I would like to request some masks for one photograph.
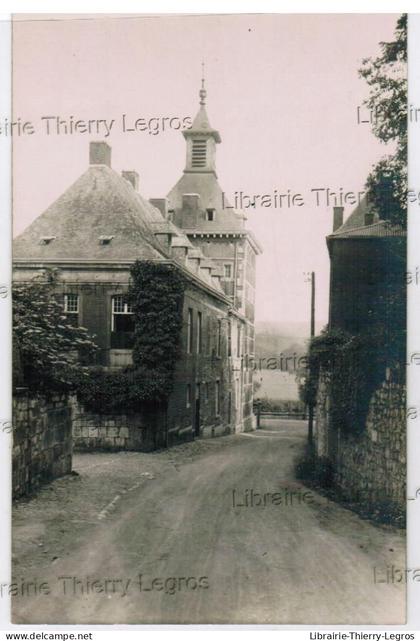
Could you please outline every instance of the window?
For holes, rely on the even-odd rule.
[[[52,241],[56,239],[56,237],[54,236],[42,236],[40,240],[40,244],[45,245],[49,245]]]
[[[187,384],[186,389],[186,406],[188,409],[191,405],[191,385],[189,384]]]
[[[217,356],[221,356],[221,322],[220,318],[217,322],[217,327],[216,346],[216,354]]]
[[[64,312],[68,321],[69,321],[72,326],[78,326],[79,320],[79,298],[78,294],[73,293],[64,294]]]
[[[126,301],[122,295],[112,296],[112,332],[118,332],[129,333],[134,332],[134,318],[131,305]]]
[[[215,221],[215,209],[211,208],[207,209],[206,210],[206,220],[211,222]]]
[[[220,381],[216,381],[215,384],[215,414],[219,416],[220,410]]]
[[[241,327],[238,323],[237,332],[237,356],[240,357],[241,355]]]
[[[210,357],[212,353],[212,340],[211,342],[212,328],[211,320],[210,316],[207,316],[207,334],[206,338],[207,344],[207,353]]]
[[[228,356],[230,357],[232,354],[232,324],[230,320],[228,322]]]
[[[71,293],[67,294],[64,294],[64,312],[67,314],[78,314],[79,310],[79,299],[78,294]]]
[[[205,382],[204,385],[204,397],[205,403],[208,403],[209,399],[209,383]]]
[[[197,316],[197,343],[196,350],[197,348],[197,353],[200,354],[202,350],[202,313],[198,311]]]
[[[99,244],[102,245],[109,245],[114,237],[115,236],[100,236],[99,239]]]
[[[193,311],[190,307],[188,310],[187,329],[187,353],[192,353],[193,347]]]
[[[192,141],[192,168],[204,168],[206,165],[206,161],[207,143],[205,139],[196,139]]]
[[[196,400],[200,400],[201,396],[201,387],[200,383],[197,383],[196,386]]]
[[[229,279],[233,278],[232,277],[232,265],[230,264],[225,264],[224,267],[224,278]]]

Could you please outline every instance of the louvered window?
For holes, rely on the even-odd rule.
[[[207,144],[206,140],[192,140],[192,168],[201,168],[206,166],[206,160]]]

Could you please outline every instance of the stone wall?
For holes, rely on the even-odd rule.
[[[42,484],[60,476],[70,473],[72,468],[72,432],[71,409],[68,397],[64,395],[53,395],[49,400],[41,396],[30,397],[25,387],[15,390],[13,402],[13,422],[12,487],[13,499],[33,492]]]
[[[332,465],[334,486],[346,500],[361,504],[369,510],[386,506],[390,509],[403,512],[406,506],[406,426],[405,387],[390,380],[384,381],[373,395],[370,403],[364,431],[359,434],[347,434],[332,424],[329,412],[328,381],[325,377],[321,376],[318,390],[315,438],[316,452],[319,458],[327,459]]]
[[[196,436],[192,425],[182,426],[174,424],[174,420],[170,415],[166,416],[157,410],[153,411],[133,414],[103,414],[86,412],[80,404],[73,402],[73,438],[75,451],[151,451],[193,440]],[[200,436],[204,438],[212,438],[230,433],[227,425],[220,423],[202,425]]]
[[[88,412],[77,402],[73,400],[73,431],[74,449],[81,451],[105,450],[110,451],[150,451],[165,446],[165,419],[157,412],[130,414],[101,414]]]
[[[316,405],[316,419],[314,433],[315,446],[318,457],[328,457],[329,453],[329,439],[331,439],[330,426],[330,406],[329,389],[330,381],[328,373],[322,370],[321,370],[318,382]]]
[[[369,507],[385,505],[404,510],[406,505],[406,426],[405,391],[403,386],[387,381],[374,393],[371,401],[365,431],[359,436],[339,436],[335,466],[335,482],[346,498],[360,502]]]

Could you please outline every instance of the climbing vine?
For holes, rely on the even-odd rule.
[[[174,374],[177,360],[180,352],[182,324],[182,310],[185,285],[185,280],[176,267],[167,264],[137,261],[131,268],[131,281],[127,297],[134,313],[135,325],[133,353],[133,365],[124,369],[113,372],[97,369],[92,370],[88,380],[84,380],[78,394],[79,398],[88,410],[102,412],[136,412],[142,406],[149,404],[165,404],[173,388]]]
[[[401,334],[400,350],[384,350],[384,337],[381,328],[373,328],[372,332],[355,336],[341,330],[325,330],[311,341],[308,354],[308,373],[300,388],[301,399],[306,403],[315,404],[321,373],[327,386],[330,400],[330,413],[332,425],[348,433],[356,433],[363,430],[372,395],[385,377],[385,367],[392,367],[402,380],[404,373],[402,355],[404,351],[403,334]]]

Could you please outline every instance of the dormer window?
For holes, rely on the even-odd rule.
[[[114,237],[115,236],[100,236],[99,239],[99,244],[102,245],[109,245]]]
[[[211,208],[207,209],[206,210],[206,220],[210,222],[216,221],[215,220],[215,213],[216,215],[215,209]]]
[[[192,168],[205,168],[207,159],[207,143],[206,139],[193,139],[192,142]]]
[[[56,239],[56,237],[54,236],[42,236],[40,240],[40,244],[45,245],[49,245],[52,241]]]

